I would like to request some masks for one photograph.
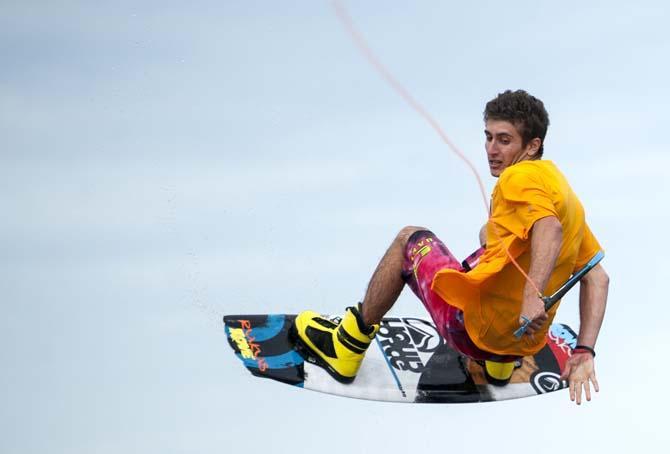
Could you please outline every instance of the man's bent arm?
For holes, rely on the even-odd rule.
[[[609,282],[609,278],[603,267],[600,264],[595,267],[580,280],[580,326],[578,344],[594,347],[601,327],[605,312],[608,293]]]
[[[562,242],[562,227],[559,220],[554,215],[537,220],[534,224],[531,233],[531,256],[528,276],[542,293],[545,289],[555,265],[556,260],[559,254]],[[539,299],[536,288],[529,282],[525,283],[521,315],[540,323],[545,322],[546,316],[543,302]],[[539,326],[532,324],[526,332],[531,335]]]

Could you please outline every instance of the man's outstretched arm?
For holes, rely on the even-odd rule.
[[[607,299],[609,283],[609,278],[602,265],[597,265],[580,280],[580,329],[578,339],[578,344],[594,349],[604,316]],[[582,390],[589,402],[591,398],[590,385],[592,384],[595,390],[599,392],[599,386],[595,375],[594,358],[588,350],[576,350],[566,364],[562,378],[568,380],[570,384],[570,399],[581,405]]]

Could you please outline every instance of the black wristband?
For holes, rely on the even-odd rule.
[[[573,351],[579,350],[583,350],[587,351],[592,354],[592,355],[595,359],[596,354],[594,349],[588,346],[584,345],[576,345]]]

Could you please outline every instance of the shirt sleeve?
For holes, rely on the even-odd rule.
[[[537,176],[520,172],[516,172],[505,176],[499,182],[498,190],[500,195],[494,198],[497,206],[493,206],[493,221],[498,225],[504,228],[522,240],[526,240],[535,222],[540,219],[551,216],[559,217],[550,191]]]
[[[584,222],[584,233],[575,265],[575,271],[579,270],[595,256],[595,254],[603,249],[591,231],[588,225]]]

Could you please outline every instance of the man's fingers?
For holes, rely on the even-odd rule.
[[[582,389],[582,384],[583,383],[579,382],[575,384],[576,390],[576,401],[577,405],[581,405]]]
[[[570,399],[578,405],[582,404],[582,394],[587,401],[591,401],[592,396],[591,385],[596,392],[599,392],[599,385],[593,369],[593,364],[587,355],[579,355],[569,359],[566,364],[560,379],[567,379],[569,383]]]
[[[522,314],[519,319],[519,327],[525,326],[523,333],[527,335],[533,335],[537,332],[541,330],[543,325],[545,324],[548,319],[548,316],[544,310],[542,309],[532,314],[526,315]]]
[[[527,326],[526,331],[527,334],[534,334],[542,329],[542,327],[546,321],[547,319],[547,315],[543,315],[535,319]]]
[[[595,375],[595,370],[591,375],[591,377],[590,377],[594,387],[595,392],[599,392],[599,385]]]

